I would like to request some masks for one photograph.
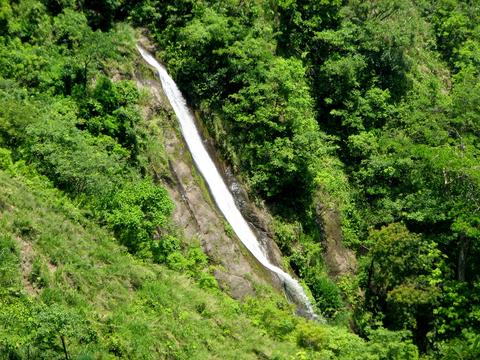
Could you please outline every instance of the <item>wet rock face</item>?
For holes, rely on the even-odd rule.
[[[216,165],[226,184],[233,196],[236,205],[245,219],[252,229],[256,236],[269,261],[276,266],[282,267],[282,255],[280,250],[274,240],[274,236],[271,230],[273,221],[271,216],[267,209],[263,206],[258,206],[251,200],[245,187],[238,179],[231,167],[224,161],[212,137],[210,137],[206,128],[201,121],[197,121],[197,127],[201,133],[204,140],[204,144],[210,156]]]
[[[195,168],[193,161],[180,134],[176,120],[166,99],[160,84],[154,77],[146,78],[139,70],[136,74],[137,86],[147,90],[152,95],[146,109],[142,109],[145,117],[150,121],[156,121],[162,129],[165,149],[168,157],[169,175],[157,178],[167,189],[175,204],[175,208],[173,216],[174,221],[183,232],[186,238],[195,241],[199,241],[208,257],[217,267],[215,274],[221,288],[235,298],[242,298],[248,295],[254,295],[254,283],[268,283],[282,291],[282,285],[277,277],[261,266],[236,237],[227,230],[225,220],[214,203],[202,178]],[[254,225],[267,249],[272,249],[272,259],[277,259],[276,263],[280,263],[280,252],[271,245],[272,241],[268,234],[268,222],[255,212],[253,206],[249,204],[246,192],[238,184],[234,187],[234,196],[239,195],[238,204],[249,222]],[[164,116],[159,116],[160,111]]]
[[[237,180],[234,175],[230,167],[226,167],[224,173],[224,177],[228,187],[234,197],[237,206],[244,217],[252,228],[268,258],[274,265],[281,267],[282,259],[282,255],[280,250],[274,240],[274,236],[271,230],[272,219],[271,216],[266,209],[262,209],[257,206],[250,200],[247,192]]]

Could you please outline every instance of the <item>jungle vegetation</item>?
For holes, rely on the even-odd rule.
[[[480,103],[480,2],[476,0],[136,0],[0,0],[0,356],[7,359],[188,358],[353,359],[476,359],[480,357]],[[291,305],[270,289],[258,288],[258,296],[240,303],[229,298],[218,289],[207,258],[199,244],[188,243],[172,222],[173,203],[155,175],[169,164],[152,162],[158,129],[146,124],[139,109],[148,99],[131,80],[136,58],[135,42],[138,28],[145,29],[191,106],[197,110],[223,156],[246,185],[256,201],[265,203],[275,217],[275,237],[288,265],[311,291],[317,310],[327,318],[327,324],[319,324],[294,316]],[[329,207],[340,213],[343,242],[359,259],[356,271],[336,278],[328,277],[319,207]]]

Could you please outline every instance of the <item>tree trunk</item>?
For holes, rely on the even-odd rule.
[[[371,305],[370,302],[372,295],[374,292],[372,288],[372,280],[374,273],[374,259],[372,258],[368,271],[368,276],[367,285],[365,291],[365,303],[369,306]]]
[[[69,360],[68,352],[67,349],[64,337],[62,336],[60,336],[60,337],[62,344],[65,356],[65,360]]]

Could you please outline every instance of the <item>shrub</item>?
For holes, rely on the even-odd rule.
[[[156,233],[160,235],[160,239],[162,239],[162,234],[168,225],[171,214],[173,210],[173,203],[169,198],[166,190],[159,186],[155,186],[149,179],[133,183],[129,183],[125,187],[115,194],[110,204],[108,204],[109,208],[106,218],[108,224],[122,244],[126,246],[131,252],[136,253],[146,258],[152,258],[155,254],[160,261],[166,254],[164,252],[179,246],[174,239],[170,237],[166,238],[164,242],[159,242],[153,238]]]

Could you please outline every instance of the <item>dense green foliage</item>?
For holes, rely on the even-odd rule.
[[[254,193],[266,201],[277,215],[276,228],[278,241],[290,264],[309,286],[321,310],[329,316],[342,316],[340,292],[326,276],[319,239],[324,236],[317,226],[319,206],[337,208],[340,212],[345,243],[358,253],[360,264],[357,276],[339,281],[344,301],[350,302],[355,329],[365,336],[380,324],[392,330],[408,330],[421,350],[433,356],[453,357],[447,346],[458,346],[458,358],[468,358],[468,349],[475,353],[479,324],[479,271],[477,259],[480,249],[479,90],[480,3],[476,1],[447,0],[443,1],[341,1],[337,0],[317,1],[148,1],[138,4],[132,11],[133,21],[149,27],[159,46],[159,56],[165,61],[192,105],[201,111],[205,122],[227,159],[246,180]]]
[[[476,0],[370,0],[227,0],[140,0],[136,1],[0,0],[0,355],[7,358],[277,358],[374,359],[477,359],[480,351],[480,200],[480,3]],[[160,49],[157,55],[165,62],[191,105],[197,109],[224,156],[259,201],[265,201],[274,214],[274,234],[288,264],[309,288],[317,308],[336,326],[316,324],[294,316],[289,305],[268,290],[258,289],[258,296],[237,304],[219,292],[200,246],[185,241],[171,219],[173,204],[164,188],[156,180],[168,167],[165,155],[141,115],[142,94],[131,79],[135,57],[135,34],[125,21],[147,28]],[[339,214],[344,243],[358,256],[358,271],[332,280],[323,257],[329,218],[324,218],[325,209]],[[346,323],[360,336],[348,332]]]
[[[83,14],[70,8],[51,14],[38,2],[22,1],[11,6],[1,3],[12,15],[5,18],[8,30],[2,39],[1,54],[2,62],[0,88],[0,358],[12,359],[95,359],[99,358],[238,359],[272,358],[279,359],[358,359],[367,357],[375,360],[394,355],[396,359],[417,358],[417,347],[394,332],[372,332],[372,342],[366,342],[346,329],[317,324],[295,316],[291,304],[270,289],[258,288],[258,296],[238,303],[219,291],[208,266],[208,260],[197,244],[184,240],[170,219],[173,205],[165,189],[151,179],[166,167],[151,158],[165,159],[162,148],[153,144],[159,140],[144,121],[139,108],[142,98],[133,82],[126,79],[130,76],[134,50],[131,30],[123,24],[108,32],[93,32]],[[22,17],[30,15],[26,8],[33,8],[38,20],[23,38],[13,30],[15,21],[30,23]],[[41,38],[34,38],[39,29],[46,29]],[[167,117],[158,119],[165,126]]]

